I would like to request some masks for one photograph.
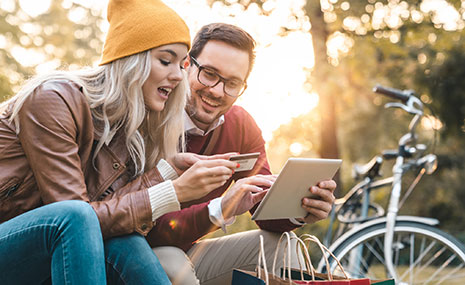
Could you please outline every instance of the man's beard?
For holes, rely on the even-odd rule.
[[[211,119],[208,117],[207,121],[202,118],[203,117],[198,115],[198,110],[202,107],[197,105],[198,101],[202,101],[202,96],[206,97],[211,100],[213,101],[217,101],[217,99],[214,99],[210,96],[206,95],[202,92],[203,93],[197,93],[198,100],[196,100],[192,97],[196,95],[191,94],[187,101],[186,107],[186,111],[190,118],[193,120],[200,122],[200,123],[209,125],[213,123],[219,116],[217,116]],[[208,115],[210,114],[204,110],[204,112]],[[223,104],[223,102],[219,102],[219,104]]]

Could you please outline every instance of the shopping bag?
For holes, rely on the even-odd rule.
[[[373,280],[372,279],[371,284],[382,285],[395,285],[395,280],[393,279],[389,279],[385,280]]]
[[[386,280],[370,280],[369,284],[384,285],[395,285],[395,283],[394,279],[388,279]],[[292,280],[299,280],[299,278],[302,278],[301,273],[298,269],[292,268],[291,271],[291,275]],[[327,275],[325,274],[319,273],[315,273],[315,280],[327,280]],[[312,276],[305,272],[303,272],[303,280],[312,280]],[[286,275],[286,279],[288,277],[287,275],[287,271],[285,271],[282,267],[281,270],[281,276]],[[351,284],[356,284],[357,280],[355,279],[350,279]],[[344,278],[335,275],[333,275],[333,278],[335,279]]]
[[[264,247],[263,236],[260,235],[260,247],[257,266],[255,271],[250,271],[239,269],[233,269],[232,285],[252,285],[259,284],[276,285],[289,284],[293,285],[298,284],[289,278],[285,279],[268,272],[266,264],[265,252]],[[278,243],[277,252],[279,251],[279,245],[284,237],[287,237],[288,241],[286,245],[290,245],[290,237],[288,233],[284,233],[281,237]],[[275,268],[276,262],[276,252],[275,255],[275,260],[273,264],[273,272]],[[290,252],[288,255],[290,261]],[[261,264],[263,261],[263,269]],[[287,248],[290,250],[290,247]]]
[[[353,279],[349,278],[349,279],[340,276],[332,275],[332,280],[329,280],[327,274],[320,273],[314,272],[314,280],[312,280],[312,276],[304,272],[302,278],[299,270],[292,268],[291,271],[291,277],[294,283],[299,284],[342,284],[359,285],[363,285],[376,284],[374,283],[370,283],[370,280],[365,278],[359,279]],[[380,285],[385,285],[384,283],[380,283]],[[285,274],[287,279],[287,272]],[[388,284],[390,285],[390,283],[386,283]]]
[[[316,243],[322,252],[323,256],[326,266],[326,274],[317,273],[310,262],[310,264],[312,271],[312,276],[314,276],[313,281],[315,278],[324,279],[329,281],[333,281],[334,284],[339,284],[362,285],[370,285],[370,280],[367,278],[349,278],[343,267],[339,261],[329,249],[321,243],[319,239],[315,236],[307,234],[303,234],[299,239],[303,240],[304,246],[307,241],[309,245],[311,241],[312,242]],[[339,276],[332,274],[327,254],[327,253],[337,262],[337,266],[340,270],[343,276]],[[303,248],[308,251],[307,247]]]
[[[371,281],[367,278],[352,279],[348,277],[338,260],[338,266],[344,276],[337,276],[331,273],[329,269],[329,262],[325,253],[324,255],[327,266],[327,274],[317,273],[311,261],[305,241],[310,242],[315,242],[323,252],[327,252],[336,260],[335,256],[315,237],[310,235],[304,235],[304,240],[296,237],[291,237],[287,232],[282,234],[275,251],[272,269],[272,272],[268,272],[266,262],[264,251],[263,237],[260,235],[260,248],[257,267],[255,271],[250,271],[239,269],[234,269],[233,274],[232,285],[284,285],[288,284],[293,285],[297,284],[316,285],[368,285],[372,284],[383,285],[395,285],[394,280],[381,280]],[[301,250],[306,268],[303,267],[299,258],[298,259],[300,268],[291,268],[291,239],[297,239],[296,255],[300,248]],[[284,237],[286,240],[283,259],[284,268],[281,268],[281,275],[275,275],[276,263],[280,245]]]
[[[339,276],[332,274],[325,274],[314,272],[315,279],[323,279],[332,277],[333,281],[338,281],[349,280],[351,285],[364,285],[368,284],[387,285],[395,285],[395,279],[377,280],[371,280],[368,278],[349,278],[342,265],[333,253],[325,246],[321,243],[317,237],[307,234],[303,234],[300,238],[309,243],[311,242],[315,242],[323,253],[323,257],[326,264],[326,271],[331,272],[330,266],[327,257],[330,256],[337,262],[337,266],[341,272],[345,276]],[[310,280],[308,275],[305,280]],[[297,271],[296,268],[292,270]],[[293,273],[297,274],[298,272]]]
[[[291,269],[291,238],[288,232],[284,232],[281,237],[276,248],[273,263],[272,272],[268,273],[264,251],[263,237],[260,235],[260,248],[257,266],[255,271],[250,271],[238,269],[234,269],[233,272],[232,285],[253,285],[257,284],[276,285],[295,285],[299,284],[316,285],[349,285],[351,281],[342,277],[340,281],[333,278],[333,275],[320,274],[316,273],[308,253],[305,243],[300,239],[296,237],[291,237],[296,239],[298,245],[300,245],[303,249],[304,262],[306,266],[305,273],[301,263],[299,269]],[[284,246],[283,264],[286,272],[286,274],[279,276],[274,274],[276,267],[278,253],[283,239],[285,239]],[[295,271],[294,274],[298,273],[295,277],[291,271]],[[296,254],[299,249],[297,245],[296,250]],[[263,261],[263,269],[261,264]],[[299,263],[301,262],[298,257]]]
[[[316,280],[310,280],[306,281],[298,280],[291,280],[288,278],[284,279],[270,273],[268,275],[269,283],[265,283],[266,281],[258,277],[257,272],[255,271],[249,271],[238,269],[233,269],[233,276],[232,285],[256,285],[260,284],[275,285],[294,285],[298,284],[319,285],[330,285],[351,284],[344,280],[319,280],[315,277]],[[264,273],[263,269],[260,269],[263,275]]]
[[[232,281],[232,285],[266,285],[265,280],[263,280],[256,275],[256,272],[243,270],[239,269],[233,269]]]
[[[272,272],[275,272],[277,257],[279,251],[279,247],[283,238],[286,238],[287,243],[284,243],[285,249],[283,259],[284,269],[280,272],[285,272],[279,278],[275,276],[269,276],[270,285],[274,283],[272,282],[279,281],[275,284],[307,284],[311,285],[315,284],[344,285],[352,284],[363,285],[369,285],[369,280],[362,280],[365,282],[357,283],[350,283],[354,280],[350,280],[347,276],[345,278],[341,278],[334,276],[329,272],[328,274],[321,274],[317,273],[313,265],[305,242],[301,239],[294,236],[292,237],[287,233],[283,233],[276,249],[273,262]],[[292,238],[296,240],[296,249],[297,260],[299,263],[299,269],[295,269],[291,268],[291,252],[290,247]],[[302,255],[304,264],[306,268],[304,268],[299,257],[299,251]],[[321,246],[323,245],[317,241]],[[287,261],[285,260],[287,255]]]

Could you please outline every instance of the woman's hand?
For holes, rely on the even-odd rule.
[[[231,177],[237,167],[237,163],[225,159],[211,158],[205,159],[199,159],[192,164],[181,176],[173,181],[173,185],[175,189],[179,202],[184,202],[194,200],[203,197],[215,189],[225,184]],[[194,160],[184,160],[185,165],[186,165]]]
[[[180,175],[185,171],[192,166],[197,162],[201,160],[210,160],[221,159],[228,160],[233,155],[238,154],[234,152],[229,153],[221,154],[209,156],[192,153],[178,153],[167,161],[172,165],[176,172]]]

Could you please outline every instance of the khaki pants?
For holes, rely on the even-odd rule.
[[[260,243],[259,236],[263,235],[264,239],[266,262],[269,272],[272,268],[274,255],[281,234],[260,230],[253,230],[213,239],[209,239],[198,242],[186,253],[176,247],[165,246],[163,247],[157,247],[153,249],[163,267],[174,285],[183,284],[231,284],[232,276],[232,269],[237,268],[253,271],[257,266]],[[299,264],[295,252],[295,240],[291,240],[292,257],[291,262],[291,266],[299,268]],[[281,245],[277,261],[276,271],[283,266],[283,245]],[[291,236],[296,234],[291,232]]]

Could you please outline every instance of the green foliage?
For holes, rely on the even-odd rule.
[[[68,1],[51,1],[51,5],[47,12],[33,18],[23,11],[17,2],[12,2],[15,4],[11,12],[0,9],[0,40],[5,42],[4,48],[0,48],[0,94],[0,101],[12,95],[26,78],[30,77],[43,68],[42,63],[48,63],[52,68],[64,68],[91,65],[98,60],[102,45],[103,33],[100,27],[104,20],[101,16],[101,10],[90,8]],[[33,62],[24,62],[24,54],[15,54],[19,47],[28,52],[33,52],[44,57],[42,61],[35,62],[36,58],[32,58]]]
[[[463,67],[465,64],[465,49],[460,40],[448,51],[443,50],[437,53],[433,50],[429,52],[431,58],[426,67],[419,67],[416,78],[418,84],[422,91],[430,95],[433,100],[432,105],[438,113],[442,121],[445,125],[443,135],[452,136],[463,137],[465,133],[465,70]]]

